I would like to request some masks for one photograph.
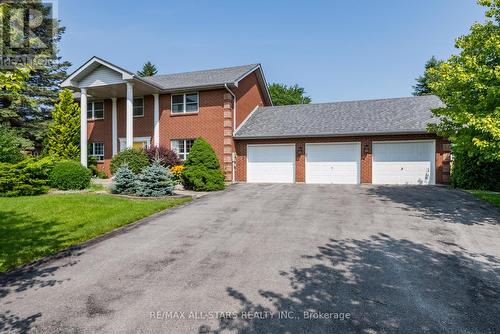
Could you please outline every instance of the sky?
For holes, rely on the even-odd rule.
[[[335,0],[325,1],[259,0],[243,1],[201,0],[163,1],[149,0],[135,1],[113,0],[58,0],[59,18],[66,30],[60,45],[61,56],[72,63],[71,72],[93,56],[98,56],[131,71],[138,71],[147,60],[154,63],[161,74],[261,63],[268,81],[291,85],[296,83],[303,87],[314,102],[329,102],[351,100],[410,96],[416,77],[422,74],[425,62],[433,55],[444,60],[457,51],[454,47],[455,38],[467,33],[472,23],[484,20],[484,10],[472,0]]]

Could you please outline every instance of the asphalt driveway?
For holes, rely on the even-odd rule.
[[[230,332],[253,333],[368,333],[401,332],[500,333],[500,211],[466,194],[437,187],[402,187],[239,184],[224,192],[209,195],[122,233],[88,246],[68,256],[14,274],[0,276],[0,331],[44,333],[154,333],[209,333]]]

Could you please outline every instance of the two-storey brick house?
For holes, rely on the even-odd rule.
[[[164,146],[173,149],[185,160],[196,137],[203,137],[212,145],[224,170],[227,182],[269,182],[415,184],[447,183],[449,179],[450,159],[449,142],[427,131],[427,124],[437,122],[430,110],[445,106],[436,96],[430,96],[273,107],[262,68],[259,64],[147,77],[141,77],[95,56],[79,68],[62,83],[62,87],[74,89],[81,102],[81,163],[87,165],[87,154],[98,157],[100,168],[108,173],[111,158],[121,150],[130,147]]]
[[[62,83],[62,87],[71,88],[76,91],[82,107],[81,128],[82,163],[86,164],[87,154],[98,157],[100,168],[109,174],[110,161],[115,154],[126,147],[146,147],[152,145],[160,145],[175,149],[181,158],[185,159],[194,140],[199,137],[205,138],[213,147],[224,169],[228,181],[233,180],[235,144],[233,138],[234,131],[256,106],[270,106],[272,103],[261,66],[257,64],[211,70],[146,77],[141,77],[99,58],[94,57],[73,73]]]

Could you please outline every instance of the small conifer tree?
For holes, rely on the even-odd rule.
[[[152,165],[145,168],[142,173],[139,177],[136,183],[136,194],[140,196],[149,197],[157,197],[162,196],[171,195],[175,185],[175,181],[172,173],[166,168],[161,165],[160,161],[156,160]]]
[[[127,164],[123,164],[125,165],[120,166],[116,172],[113,180],[112,191],[113,193],[122,194],[132,194],[135,192],[135,188],[137,179],[136,175],[131,171]]]
[[[213,149],[208,142],[202,138],[198,138],[194,143],[184,164],[185,168],[182,173],[184,184],[187,188],[197,191],[212,191],[221,190],[225,188],[224,178],[219,161]]]
[[[49,127],[45,144],[45,150],[48,154],[61,159],[74,160],[78,159],[80,152],[80,107],[75,101],[73,94],[70,90],[64,89],[59,95],[59,100],[52,111],[53,122]]]

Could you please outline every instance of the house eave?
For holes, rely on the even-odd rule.
[[[237,133],[234,137],[235,140],[255,140],[278,139],[289,139],[312,138],[323,138],[346,137],[350,137],[354,136],[359,137],[375,136],[386,135],[433,135],[434,133],[426,131],[398,131],[394,132],[359,132],[327,134],[297,134],[275,135],[251,136],[238,136]]]

